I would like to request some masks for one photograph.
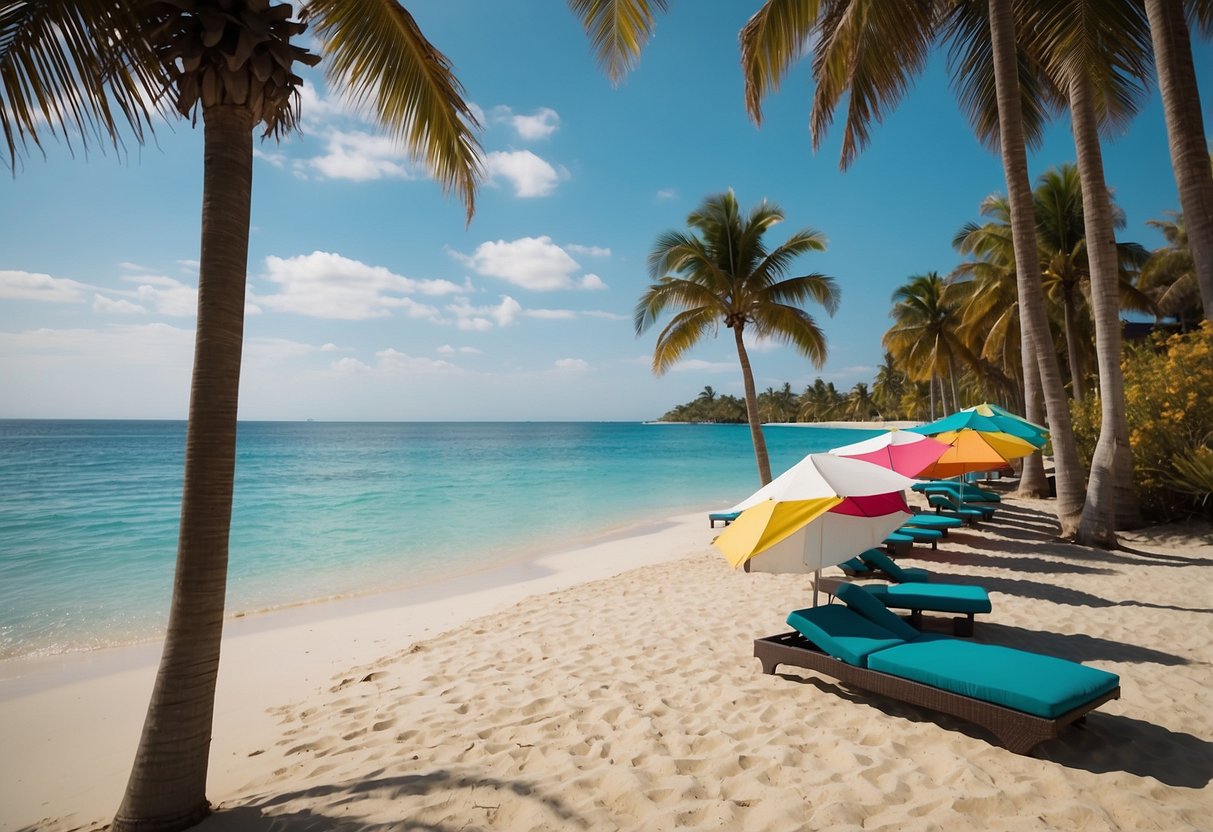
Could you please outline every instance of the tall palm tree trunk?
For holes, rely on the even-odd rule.
[[[737,350],[743,376],[744,392],[748,419],[761,485],[767,485],[772,480],[768,453],[758,411],[756,390],[753,379],[751,367],[743,339],[743,327],[740,323],[733,326]]]
[[[1213,321],[1213,173],[1210,168],[1198,88],[1192,58],[1190,39],[1181,0],[1146,0],[1145,4],[1150,28],[1172,162],[1187,230],[1189,243],[1202,301],[1205,319]]]
[[[1115,529],[1119,501],[1126,499],[1117,482],[1123,482],[1131,499],[1133,474],[1125,411],[1123,375],[1121,369],[1121,324],[1119,316],[1119,270],[1110,201],[1105,182],[1097,121],[1093,107],[1090,81],[1082,72],[1075,72],[1069,83],[1071,118],[1082,191],[1085,233],[1090,274],[1092,309],[1095,326],[1101,409],[1101,427],[1092,462],[1086,500],[1077,535],[1078,542],[1110,549],[1116,545]]]
[[[1067,402],[1056,357],[1050,339],[1044,305],[1030,181],[1028,175],[1017,71],[1015,32],[1010,0],[990,0],[989,17],[999,116],[1001,150],[1007,184],[1016,267],[1025,378],[1029,376],[1032,362],[1037,364],[1053,443],[1057,492],[1057,514],[1063,537],[1072,537],[1076,531],[1084,500],[1083,485]]]
[[[197,324],[177,562],[172,603],[160,665],[127,789],[113,824],[114,832],[138,832],[185,829],[199,822],[210,811],[205,791],[222,632],[235,461],[237,406],[241,361],[252,172],[252,115],[247,107],[219,105],[204,110],[204,174]]]
[[[1048,484],[1043,465],[1043,455],[1038,451],[1023,459],[1017,493],[1022,497],[1043,498],[1049,495]],[[1031,366],[1025,360],[1023,393],[1024,401],[1024,413],[1027,419],[1035,424],[1042,425],[1046,423],[1045,410],[1042,395],[1038,368]]]
[[[1067,345],[1067,356],[1071,381],[1072,395],[1075,401],[1081,401],[1085,396],[1085,384],[1078,352],[1077,331],[1075,312],[1074,289],[1072,285],[1064,289],[1063,298],[1063,309],[1065,336]]]

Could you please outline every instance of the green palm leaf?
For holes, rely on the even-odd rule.
[[[78,135],[86,150],[91,138],[121,147],[121,127],[127,124],[140,144],[146,129],[151,130],[155,113],[170,114],[172,108],[161,103],[170,82],[148,41],[138,35],[142,23],[133,4],[96,0],[30,0],[0,3],[0,121],[11,166],[16,167],[19,147],[23,149],[31,142],[41,149],[41,132],[58,135],[71,147],[73,135]]]
[[[463,97],[463,88],[453,73],[451,62],[425,38],[411,15],[394,0],[311,0],[303,11],[303,19],[313,26],[323,45],[327,79],[346,89],[355,104],[367,103],[381,125],[415,157],[425,163],[446,194],[453,190],[465,205],[469,222],[473,213],[476,187],[484,172],[475,132],[480,126]]]
[[[613,84],[617,85],[636,64],[655,27],[654,9],[665,12],[668,0],[569,0],[569,6],[581,21],[601,67]]]
[[[789,68],[805,54],[813,28],[817,21],[820,4],[815,0],[767,0],[759,11],[753,15],[740,32],[741,61],[745,84],[745,97],[747,110],[757,125],[762,123],[761,103],[764,98],[778,89]]]

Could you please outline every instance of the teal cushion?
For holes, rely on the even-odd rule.
[[[883,586],[877,591],[875,586],[867,586],[870,593],[889,608],[962,613],[989,613],[992,608],[987,591],[982,587],[974,585],[908,583]]]
[[[1114,674],[1062,659],[999,646],[948,638],[924,639],[890,648],[868,657],[868,668],[1045,718],[1053,719],[1117,687],[1120,679]]]
[[[896,637],[909,641],[916,639],[920,636],[919,632],[895,614],[890,612],[886,606],[860,586],[853,584],[845,584],[838,587],[836,594],[847,606],[863,617],[892,633]]]
[[[950,529],[964,526],[964,521],[958,518],[922,513],[914,514],[904,525],[932,529]]]
[[[840,568],[854,573],[858,575],[867,573],[871,571],[870,567],[857,557],[853,557],[839,564]]]
[[[866,659],[872,653],[905,643],[903,639],[843,606],[832,604],[793,611],[787,618],[787,623],[828,654],[849,664],[861,667],[866,666]]]
[[[930,573],[925,569],[909,567],[904,568],[899,566],[884,553],[874,549],[869,549],[857,556],[873,569],[879,569],[899,583],[906,582],[926,582],[930,580]]]
[[[943,532],[937,529],[930,529],[906,525],[898,529],[899,533],[908,535],[917,540],[940,540],[943,536]]]

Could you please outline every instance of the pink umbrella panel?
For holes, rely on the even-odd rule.
[[[840,457],[862,460],[910,477],[915,477],[936,462],[950,447],[947,443],[910,431],[895,430],[868,439],[830,450],[830,453]]]

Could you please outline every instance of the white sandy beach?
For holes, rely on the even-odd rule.
[[[1048,503],[1015,500],[994,522],[950,536],[936,553],[921,545],[903,562],[929,568],[944,580],[979,582],[989,588],[995,610],[977,621],[976,638],[1082,661],[1121,674],[1122,696],[1028,758],[1006,752],[977,727],[789,669],[764,677],[752,655],[752,638],[783,631],[786,612],[810,602],[807,576],[734,573],[709,545],[712,533],[701,513],[415,593],[358,600],[231,622],[224,645],[209,794],[219,810],[202,830],[574,829],[1207,830],[1213,827],[1213,646],[1213,530],[1206,526],[1160,527],[1124,535],[1129,551],[1099,552],[1057,542]],[[63,660],[53,667],[0,666],[0,829],[63,829],[105,823],[120,798],[152,680],[156,650],[143,647]]]

